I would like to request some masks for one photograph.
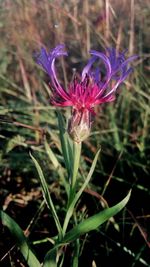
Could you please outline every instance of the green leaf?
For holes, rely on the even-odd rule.
[[[46,140],[45,141],[44,143],[45,149],[49,158],[53,164],[56,169],[58,168],[60,164],[59,163],[55,155],[49,146]]]
[[[96,229],[103,223],[115,215],[122,209],[124,208],[128,201],[130,197],[131,193],[131,191],[129,191],[128,195],[120,202],[114,206],[110,208],[108,208],[90,217],[79,224],[72,229],[67,233],[66,234],[63,239],[62,242],[66,243],[74,241],[82,235]]]
[[[77,177],[79,166],[81,153],[81,149],[82,143],[79,143],[73,142],[73,161],[72,168],[71,183],[71,189],[72,193],[74,193],[76,188],[76,183]]]
[[[92,165],[88,174],[88,175],[79,191],[77,192],[68,209],[64,223],[63,229],[63,233],[65,233],[66,229],[67,229],[68,223],[73,213],[74,208],[81,195],[88,184],[90,180],[95,169],[95,168],[98,158],[100,151],[101,150],[98,150],[92,163]]]
[[[43,196],[45,200],[48,207],[51,211],[56,224],[57,229],[60,235],[61,235],[62,231],[61,225],[59,221],[59,219],[56,212],[53,202],[51,198],[47,183],[46,184],[46,180],[43,174],[43,172],[39,164],[35,158],[33,157],[31,153],[30,154],[30,155],[34,163],[36,168],[39,175],[39,179],[42,187]]]
[[[116,114],[115,109],[113,109],[111,105],[108,108],[111,120],[110,122],[111,126],[112,129],[113,127],[114,131],[112,133],[113,135],[115,147],[117,151],[122,151],[123,147],[123,144],[120,139],[119,132],[117,125]]]
[[[70,186],[66,178],[67,177],[64,177],[63,171],[61,166],[55,155],[52,150],[49,146],[46,140],[45,141],[44,143],[45,149],[50,160],[53,164],[54,168],[56,169],[59,176],[63,185],[65,188],[67,195],[69,195],[69,188]]]
[[[49,251],[46,255],[44,259],[43,267],[57,267],[56,258],[57,250],[55,247]]]
[[[66,167],[68,172],[68,174],[69,178],[72,174],[73,158],[73,143],[70,139],[67,132],[66,131],[64,124],[64,120],[62,115],[61,113],[57,111],[58,118],[58,122],[59,126],[60,136],[62,151]]]
[[[26,146],[25,142],[25,138],[23,136],[17,135],[15,136],[11,139],[9,141],[6,148],[6,153],[10,152],[12,150],[17,146],[24,146],[25,147]]]
[[[88,184],[92,176],[95,169],[98,158],[100,151],[100,149],[99,149],[95,156],[94,161],[93,159],[92,165],[89,172],[87,177],[84,182],[82,186],[76,195],[71,205],[74,207],[81,195],[84,190]]]
[[[44,264],[44,266],[42,267],[49,267],[49,260],[51,260],[53,256],[54,251],[55,251],[60,247],[75,240],[76,240],[82,235],[96,229],[103,223],[108,220],[115,215],[124,208],[128,201],[130,197],[131,193],[131,191],[129,191],[128,195],[120,202],[114,206],[110,208],[108,208],[93,216],[85,220],[79,224],[75,226],[75,227],[65,234],[64,238],[58,243],[54,246],[54,248],[48,251],[45,257]]]
[[[41,267],[41,265],[37,258],[36,257],[33,253],[28,244],[27,239],[24,234],[22,230],[18,224],[8,215],[5,212],[1,211],[0,212],[0,217],[4,226],[8,227],[9,230],[16,240],[18,247],[19,245],[20,250],[26,261],[29,266],[30,267]]]

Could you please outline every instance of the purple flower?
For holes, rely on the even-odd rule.
[[[69,85],[67,90],[60,84],[57,78],[55,67],[55,59],[60,56],[67,56],[67,52],[64,49],[65,45],[59,45],[48,53],[44,48],[41,48],[41,52],[35,54],[36,61],[44,70],[49,76],[51,80],[52,89],[52,94],[51,103],[55,106],[59,106],[63,107],[70,106],[72,107],[72,115],[68,125],[68,130],[70,135],[74,141],[79,142],[83,141],[89,134],[94,113],[94,107],[99,104],[107,102],[115,101],[115,94],[116,90],[119,86],[127,77],[132,71],[132,68],[127,66],[131,61],[137,58],[137,56],[132,56],[127,59],[125,57],[125,52],[121,53],[117,53],[117,51],[113,48],[106,49],[106,53],[99,52],[91,49],[90,53],[92,56],[82,71],[80,80],[74,78],[73,82]],[[98,67],[94,67],[94,63],[99,63]]]

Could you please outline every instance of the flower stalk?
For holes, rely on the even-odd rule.
[[[80,159],[81,153],[81,148],[82,144],[81,142],[79,143],[73,142],[73,156],[74,154],[73,165],[72,176],[71,183],[70,187],[69,196],[68,202],[66,215],[64,221],[63,228],[62,233],[63,231],[63,235],[65,235],[70,219],[73,213],[74,206],[72,206],[72,203],[74,199],[76,192],[76,187],[77,177],[79,166]]]
[[[81,153],[81,148],[82,144],[81,142],[79,143],[73,142],[73,153],[74,157],[73,164],[73,169],[71,183],[71,193],[74,193],[76,188],[77,175],[78,173],[80,159]]]

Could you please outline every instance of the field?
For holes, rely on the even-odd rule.
[[[15,222],[22,230],[30,245],[42,266],[45,255],[53,247],[57,230],[54,220],[54,214],[49,211],[43,197],[41,184],[31,153],[36,158],[42,169],[52,199],[61,224],[63,223],[67,207],[67,198],[66,189],[70,182],[68,176],[67,167],[60,138],[60,113],[66,127],[71,111],[70,107],[57,107],[50,103],[51,93],[48,76],[35,61],[35,54],[42,46],[48,51],[60,44],[64,44],[69,55],[56,61],[57,71],[60,83],[67,88],[75,75],[79,76],[90,57],[89,50],[91,49],[103,52],[110,46],[121,52],[126,50],[127,57],[139,55],[130,65],[134,68],[132,72],[116,91],[116,101],[100,104],[95,107],[94,121],[89,137],[83,141],[77,179],[77,191],[81,188],[89,172],[96,153],[100,148],[100,153],[90,181],[84,189],[82,194],[76,205],[68,226],[69,231],[75,225],[95,214],[117,204],[131,191],[131,196],[127,204],[120,212],[92,231],[83,234],[74,242],[67,243],[57,250],[58,261],[57,265],[50,264],[49,267],[119,267],[123,264],[127,267],[139,267],[150,266],[150,243],[149,239],[150,227],[150,129],[149,56],[149,47],[150,5],[148,0],[69,0],[45,0],[41,1],[31,0],[0,0],[0,164],[0,199],[1,209],[13,219],[8,228],[8,221],[2,220],[1,227],[0,252],[0,264],[4,267],[37,267],[36,263],[30,265],[22,254],[22,250],[17,233]]]

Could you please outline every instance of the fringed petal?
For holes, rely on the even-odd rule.
[[[89,72],[94,62],[96,61],[97,57],[95,57],[95,56],[91,58],[88,63],[83,69],[81,77],[82,77],[82,82],[84,80],[87,74],[89,74]]]
[[[109,58],[103,53],[97,52],[99,51],[92,50],[91,49],[90,54],[95,56],[103,60],[104,63],[106,67],[107,72],[106,76],[108,76],[109,77],[111,73],[111,66]]]
[[[45,48],[41,48],[41,49],[40,53],[38,53],[34,54],[35,59],[38,64],[45,70],[50,77],[53,85],[55,89],[59,95],[61,97],[67,100],[69,99],[69,95],[67,93],[61,86],[58,81],[56,74],[55,67],[55,61],[57,57],[62,56],[67,56],[67,52],[63,50],[65,46],[62,44],[57,46],[52,50],[48,54]]]

